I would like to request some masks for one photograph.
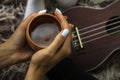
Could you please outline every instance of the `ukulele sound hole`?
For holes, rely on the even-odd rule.
[[[113,16],[115,17],[111,17],[106,24],[107,27],[106,28],[108,33],[120,33],[120,16]]]

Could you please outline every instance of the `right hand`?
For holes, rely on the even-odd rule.
[[[66,21],[65,17],[56,10],[55,12],[55,16],[58,18],[61,23],[63,28],[64,28],[57,36],[53,42],[47,47],[36,52],[32,57],[30,65],[35,68],[39,69],[40,70],[45,74],[55,65],[60,61],[66,57],[70,55],[71,51],[71,40],[72,36],[71,38],[72,25],[71,25]],[[66,35],[62,35],[64,31],[64,30],[68,30],[69,31],[67,35],[65,36]]]

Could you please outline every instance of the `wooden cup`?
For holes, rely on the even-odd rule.
[[[59,21],[55,16],[51,14],[46,13],[44,14],[35,16],[29,23],[27,26],[26,33],[26,38],[29,45],[33,50],[39,50],[44,48],[48,46],[53,41],[56,36],[61,30],[62,29],[61,25]]]

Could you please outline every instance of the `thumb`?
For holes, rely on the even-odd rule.
[[[55,39],[48,48],[51,53],[55,53],[60,47],[62,45],[66,38],[69,33],[69,30],[67,29],[65,29],[59,33],[56,37]]]
[[[20,31],[21,33],[21,31],[25,31],[26,29],[27,24],[37,15],[39,14],[36,13],[32,13],[31,15],[21,22],[21,23],[16,30],[16,33]]]
[[[32,19],[38,14],[36,13],[31,14],[28,18],[27,18],[23,21],[21,23],[17,28],[10,38],[11,39],[15,42],[21,40],[21,38],[23,42],[25,38],[26,27],[27,25],[30,21]]]

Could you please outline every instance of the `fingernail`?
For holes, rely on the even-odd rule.
[[[62,14],[61,10],[57,8],[56,7],[56,11],[57,11],[61,14]]]
[[[68,35],[69,31],[68,29],[64,29],[62,33],[62,36],[65,37]]]
[[[74,27],[74,24],[69,23],[69,25],[70,27]]]
[[[41,14],[46,13],[48,11],[46,10],[42,10],[37,13]]]

